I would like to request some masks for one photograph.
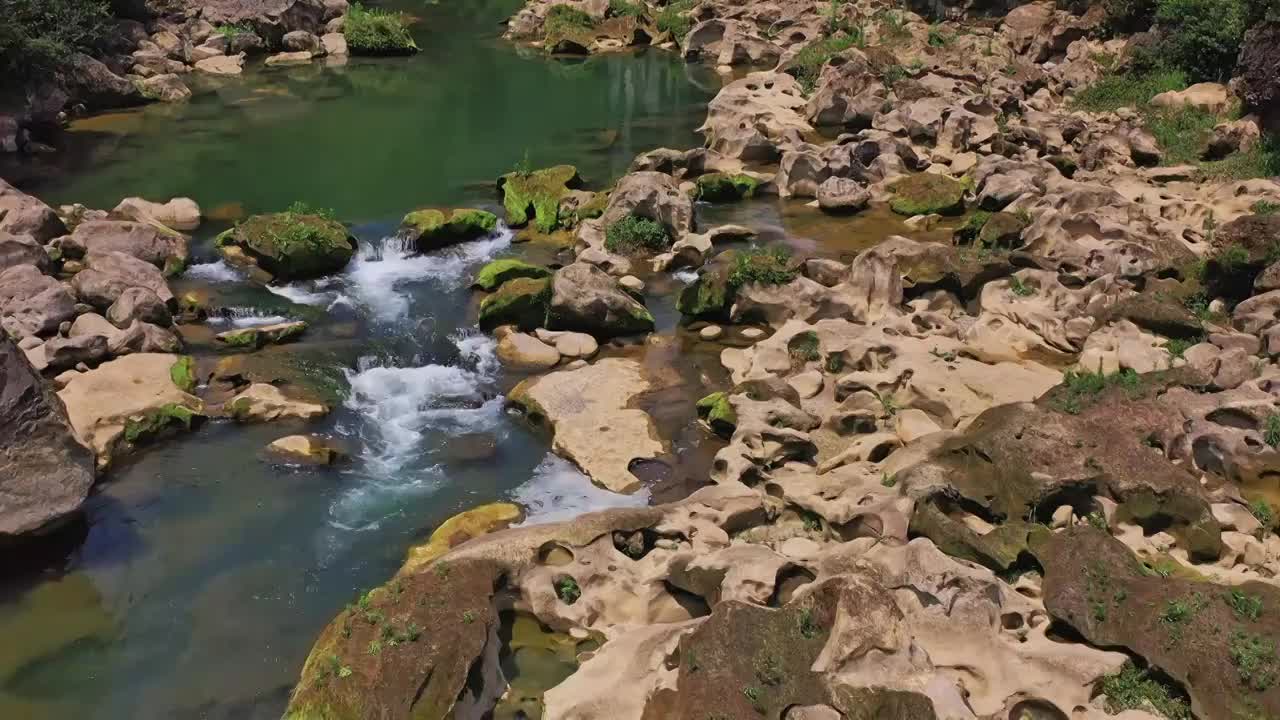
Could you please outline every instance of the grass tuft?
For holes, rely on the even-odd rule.
[[[1186,700],[1172,693],[1168,687],[1131,663],[1127,663],[1118,673],[1102,678],[1100,685],[1100,691],[1107,696],[1107,710],[1114,714],[1127,710],[1144,710],[1148,705],[1170,720],[1191,720],[1193,716]]]
[[[610,252],[625,255],[634,255],[649,252],[659,252],[665,250],[670,244],[671,240],[663,225],[651,219],[634,215],[629,215],[608,226],[606,230],[605,248]]]
[[[343,30],[350,52],[357,55],[386,55],[409,54],[419,51],[417,46],[408,30],[406,20],[403,14],[375,8],[367,8],[358,2],[350,6],[343,25]]]
[[[775,246],[766,248],[754,247],[737,252],[734,258],[734,265],[729,275],[728,284],[734,289],[750,283],[758,283],[766,285],[784,285],[793,281],[797,276],[796,271],[787,267],[790,257],[789,251],[782,247]]]

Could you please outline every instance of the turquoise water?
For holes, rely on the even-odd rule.
[[[25,188],[51,201],[109,208],[125,196],[192,196],[208,211],[236,206],[246,212],[279,209],[296,200],[334,209],[362,241],[361,255],[344,274],[326,281],[270,291],[248,283],[214,261],[207,238],[224,224],[210,223],[196,236],[194,284],[213,294],[241,324],[276,316],[309,318],[314,326],[291,353],[321,351],[326,367],[347,388],[333,414],[317,425],[238,426],[216,422],[115,466],[85,507],[85,519],[51,555],[0,584],[0,719],[276,719],[316,634],[344,604],[395,572],[407,547],[446,516],[478,503],[511,497],[531,506],[537,518],[648,498],[604,496],[569,465],[548,455],[548,443],[505,413],[500,397],[513,381],[493,361],[491,341],[474,333],[469,276],[482,261],[515,251],[507,233],[427,257],[409,257],[382,242],[405,212],[421,205],[496,205],[493,179],[527,156],[530,164],[575,163],[589,184],[602,186],[623,172],[636,153],[659,146],[690,147],[715,83],[666,53],[648,52],[565,62],[504,43],[498,24],[518,3],[490,1],[404,7],[420,18],[414,30],[423,52],[414,58],[253,72],[233,81],[203,79],[192,102],[90,119],[65,137],[69,151],[21,170]],[[353,452],[350,464],[331,470],[288,469],[264,463],[257,454],[271,440],[303,430],[331,433]],[[459,450],[463,435],[496,444],[495,455],[478,460]],[[670,428],[674,439],[697,434],[687,426]],[[650,301],[670,314],[670,296]]]

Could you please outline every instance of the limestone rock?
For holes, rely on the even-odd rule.
[[[68,421],[66,409],[56,395],[47,389],[17,346],[8,339],[0,338],[0,541],[40,531],[77,510],[86,497],[94,481],[93,453],[77,440]]]
[[[47,335],[56,331],[61,323],[75,317],[75,299],[62,283],[42,273],[33,265],[18,265],[0,272],[0,325],[7,332],[17,337],[36,335]]]
[[[561,354],[553,347],[531,335],[517,332],[510,332],[502,336],[498,343],[496,351],[499,360],[506,366],[515,370],[532,371],[540,371],[552,368],[560,361]]]
[[[66,234],[67,229],[52,208],[34,197],[21,192],[0,178],[0,232],[15,235],[28,235],[41,245],[45,244],[54,238]]]
[[[255,383],[226,402],[225,407],[229,415],[239,422],[267,422],[285,419],[311,420],[321,417],[330,411],[326,406],[289,398],[277,387],[264,383]]]
[[[267,446],[266,451],[269,457],[295,464],[327,466],[335,464],[343,458],[343,453],[325,438],[315,435],[292,435],[275,440]]]
[[[615,280],[594,265],[578,262],[556,271],[551,280],[550,287],[551,294],[547,316],[547,329],[582,332],[598,337],[608,337],[646,332],[654,328],[654,319],[647,309],[619,286]]]
[[[536,424],[547,423],[554,433],[553,448],[574,462],[598,484],[615,492],[628,492],[640,487],[640,480],[628,470],[633,460],[656,457],[664,451],[651,418],[645,412],[627,407],[633,397],[651,388],[638,363],[629,359],[609,358],[572,370],[560,370],[520,383],[508,396],[510,401],[524,408],[527,417]]]
[[[78,257],[94,253],[120,252],[147,262],[170,274],[182,271],[189,258],[188,241],[185,236],[161,226],[142,222],[102,220],[81,222],[64,245],[64,250]]]
[[[73,278],[72,285],[81,300],[97,308],[105,311],[121,297],[126,290],[132,287],[140,287],[148,290],[166,304],[173,301],[173,296],[162,274],[154,265],[121,252],[92,252],[84,260],[85,268]]]
[[[197,229],[200,225],[201,211],[196,202],[188,198],[174,198],[165,203],[158,203],[139,198],[125,198],[112,211],[113,216],[142,223],[158,223],[173,230],[186,231]]]

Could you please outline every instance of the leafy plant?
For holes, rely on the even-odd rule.
[[[610,0],[608,7],[608,14],[612,16],[622,17],[627,16],[640,18],[645,16],[647,9],[643,2],[632,3],[627,0]]]
[[[558,4],[552,6],[547,12],[544,22],[544,33],[547,37],[560,36],[578,31],[591,29],[594,25],[594,21],[588,13],[575,7],[564,4]]]
[[[790,356],[802,361],[815,361],[821,358],[819,339],[815,332],[809,331],[794,336],[788,341],[787,345]]]
[[[1273,510],[1269,503],[1265,499],[1259,498],[1252,501],[1249,505],[1250,511],[1263,527],[1264,531],[1272,527],[1275,521],[1275,515]]]
[[[1010,276],[1010,290],[1015,296],[1024,297],[1030,296],[1035,294],[1035,288],[1027,284],[1020,278],[1016,276]]]
[[[1109,387],[1116,386],[1123,388],[1131,396],[1137,395],[1141,390],[1141,377],[1131,369],[1125,369],[1110,375],[1082,371],[1068,370],[1064,375],[1060,393],[1053,403],[1060,410],[1069,414],[1077,414],[1081,411],[1086,400],[1101,393]]]
[[[945,47],[950,44],[952,37],[944,33],[940,27],[935,25],[931,25],[928,30],[927,40],[927,44],[932,47]]]
[[[1231,637],[1228,647],[1231,659],[1243,684],[1258,692],[1265,691],[1275,684],[1280,669],[1277,665],[1276,643],[1274,639],[1242,631],[1236,630]]]
[[[1261,596],[1251,595],[1238,589],[1232,589],[1224,597],[1238,619],[1256,621],[1261,615],[1263,607],[1263,601]]]
[[[231,40],[241,35],[250,34],[254,32],[252,27],[246,24],[223,24],[215,27],[213,32],[216,34]]]
[[[1193,81],[1224,81],[1229,78],[1234,68],[1246,27],[1245,0],[1158,0],[1155,17],[1164,34],[1156,50],[1158,57],[1167,64],[1185,71]]]
[[[1280,203],[1267,200],[1259,200],[1252,205],[1250,209],[1255,214],[1263,216],[1271,216],[1280,213]]]
[[[1172,338],[1167,341],[1164,348],[1172,358],[1183,358],[1187,349],[1203,341],[1201,337],[1187,339],[1183,338]]]
[[[806,608],[800,612],[798,620],[798,629],[802,637],[806,639],[812,639],[816,637],[821,629],[821,627],[815,619],[812,609]]]
[[[658,14],[655,20],[655,26],[661,32],[668,32],[680,43],[694,25],[692,19],[685,14],[694,7],[699,0],[675,0],[664,7]]]
[[[114,30],[109,5],[105,0],[0,0],[0,70],[5,76],[0,85],[8,85],[8,78],[20,79],[32,72],[50,70],[60,66],[75,52],[91,51]]]
[[[797,276],[796,271],[788,268],[790,253],[786,248],[778,246],[766,247],[753,247],[735,253],[732,269],[729,274],[728,283],[734,289],[750,283],[758,283],[766,285],[784,285],[793,281]]]
[[[670,243],[670,239],[663,225],[651,219],[634,215],[628,215],[608,226],[606,230],[605,248],[611,252],[620,254],[631,255],[647,252],[658,252],[664,250]]]
[[[581,596],[581,590],[575,579],[569,576],[565,576],[555,582],[555,591],[560,600],[570,605],[574,604]]]
[[[1137,108],[1147,105],[1154,96],[1163,92],[1183,89],[1188,85],[1186,75],[1179,70],[1161,69],[1144,73],[1130,72],[1109,74],[1077,93],[1070,103],[1076,108],[1093,112],[1111,112],[1123,107]]]
[[[812,42],[799,51],[790,61],[787,72],[796,78],[804,91],[808,93],[815,89],[823,67],[832,58],[851,47],[864,47],[865,39],[860,28],[853,28]]]
[[[295,201],[284,212],[296,215],[314,215],[325,219],[332,220],[336,217],[335,212],[329,208],[316,208],[303,201]]]

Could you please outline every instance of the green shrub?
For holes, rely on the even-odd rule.
[[[1254,214],[1262,216],[1271,216],[1280,213],[1280,203],[1266,200],[1259,200],[1252,205],[1250,209]]]
[[[639,2],[633,3],[626,0],[610,0],[608,8],[608,14],[612,16],[629,16],[639,18],[645,16],[647,9],[643,2]]]
[[[1149,28],[1154,18],[1156,9],[1156,0],[1104,0],[1103,4],[1106,14],[1105,24],[1108,31],[1114,34],[1128,34],[1143,31]]]
[[[1168,91],[1180,90],[1188,86],[1186,75],[1178,70],[1164,69],[1146,73],[1116,73],[1107,75],[1075,95],[1071,104],[1079,109],[1095,112],[1111,112],[1123,107],[1136,108],[1146,106],[1155,95]]]
[[[408,54],[416,52],[418,48],[408,30],[404,16],[399,13],[365,7],[359,3],[351,4],[342,29],[351,54],[376,55]]]
[[[240,35],[249,34],[254,33],[253,28],[245,24],[228,24],[215,27],[213,32],[230,40]]]
[[[667,232],[662,224],[650,219],[634,215],[629,215],[608,226],[606,230],[605,248],[612,253],[628,255],[638,254],[646,252],[658,252],[666,249],[671,241]]]
[[[685,14],[697,4],[698,0],[674,0],[658,13],[655,23],[658,30],[662,32],[669,32],[680,43],[694,25],[692,19]]]
[[[795,77],[806,93],[814,91],[822,69],[831,58],[852,47],[862,47],[866,44],[861,29],[856,28],[849,32],[843,33],[812,42],[795,55],[786,71]]]
[[[33,71],[53,69],[64,62],[72,53],[92,50],[113,30],[108,3],[103,0],[0,0],[0,74],[0,86],[10,86],[9,78],[20,80]]]
[[[749,283],[759,283],[767,285],[786,285],[797,277],[796,271],[787,267],[790,259],[790,253],[785,247],[752,247],[735,254],[733,267],[729,274],[728,285],[735,289]]]
[[[1188,702],[1184,699],[1172,694],[1168,687],[1147,675],[1147,673],[1130,663],[1126,663],[1119,673],[1105,677],[1101,680],[1100,691],[1107,696],[1107,710],[1112,713],[1133,709],[1144,709],[1148,704],[1160,714],[1171,720],[1191,720],[1192,716]]]
[[[938,48],[945,47],[951,43],[951,36],[944,33],[941,28],[935,25],[931,25],[928,30],[927,41],[929,46]]]
[[[548,37],[557,37],[583,30],[589,30],[594,26],[594,22],[589,14],[572,6],[561,4],[551,6],[544,20],[544,35]]]
[[[1180,68],[1194,81],[1225,81],[1231,77],[1246,28],[1245,0],[1159,0],[1156,15],[1159,26],[1166,31],[1157,48],[1157,56],[1172,67]]]

